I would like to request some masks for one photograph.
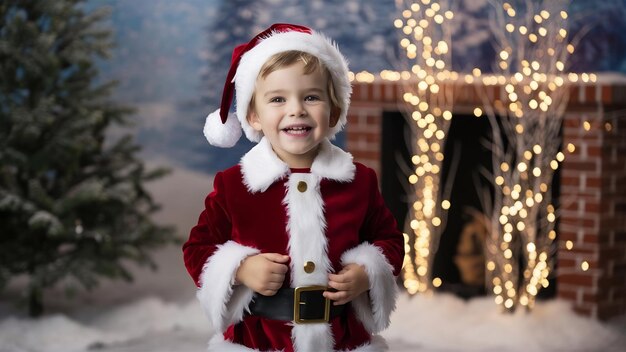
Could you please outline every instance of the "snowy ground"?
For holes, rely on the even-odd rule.
[[[454,297],[446,295],[408,297],[403,295],[393,316],[391,326],[384,334],[389,342],[391,351],[401,352],[418,351],[623,351],[626,344],[626,321],[622,319],[620,332],[617,324],[607,325],[574,315],[564,303],[556,301],[541,304],[530,314],[501,315],[490,299],[478,299],[466,303]],[[204,317],[198,304],[193,299],[185,303],[165,301],[156,297],[147,297],[116,307],[86,307],[69,314],[53,314],[36,321],[7,315],[0,320],[0,352],[67,352],[97,350],[107,352],[202,352],[208,339]]]
[[[121,282],[104,282],[100,289],[91,293],[82,293],[70,299],[60,290],[51,290],[47,296],[48,314],[39,320],[28,319],[12,303],[20,294],[24,282],[19,280],[0,296],[0,352],[63,352],[86,351],[121,352],[198,352],[204,350],[208,339],[204,316],[194,298],[194,286],[183,268],[180,248],[171,246],[154,254],[161,268],[156,274],[141,268],[133,268],[136,278],[134,285]],[[393,352],[426,351],[626,351],[626,316],[607,325],[575,315],[563,301],[540,302],[531,314],[501,315],[490,298],[476,299],[466,302],[455,297],[447,295],[409,297],[403,294],[400,299],[390,327],[384,334]],[[206,190],[211,188],[211,180],[205,176],[179,171],[172,178],[155,185],[156,199],[167,200],[161,220],[179,224],[182,233],[194,222]]]

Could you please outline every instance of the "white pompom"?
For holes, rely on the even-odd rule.
[[[242,135],[242,130],[241,125],[236,115],[230,113],[225,124],[223,124],[220,117],[220,108],[214,112],[208,115],[206,119],[203,131],[206,138],[211,145],[224,148],[229,148],[235,145]]]

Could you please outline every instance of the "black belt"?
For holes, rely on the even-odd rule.
[[[255,293],[253,300],[249,307],[251,314],[271,319],[277,320],[292,321],[298,324],[302,324],[326,322],[333,318],[342,314],[345,310],[345,305],[333,305],[331,300],[327,299],[321,294],[329,288],[322,286],[305,286],[296,288],[280,288],[274,296],[265,296]]]

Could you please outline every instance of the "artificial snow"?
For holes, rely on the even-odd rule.
[[[626,333],[606,324],[574,314],[566,303],[556,300],[540,302],[531,313],[519,312],[512,314],[501,314],[491,298],[482,298],[465,301],[450,295],[417,296],[411,297],[404,293],[400,298],[390,326],[383,334],[387,339],[392,351],[618,351],[625,341]],[[184,304],[169,303],[155,297],[142,299],[110,310],[99,311],[91,309],[89,314],[81,316],[80,312],[73,317],[57,314],[39,319],[5,317],[0,320],[0,352],[76,352],[96,349],[100,351],[141,351],[164,352],[203,351],[209,338],[205,319],[198,303],[194,300]]]
[[[575,314],[566,302],[559,300],[552,300],[538,303],[534,310],[528,313],[520,310],[512,314],[502,313],[491,297],[476,298],[468,301],[446,294],[438,294],[430,297],[421,295],[412,297],[403,294],[399,300],[397,309],[392,317],[391,327],[383,335],[394,345],[411,347],[405,351],[572,351],[619,351],[620,342],[625,342],[626,331],[618,331],[617,327],[607,325]]]
[[[206,336],[206,329],[203,328],[205,320],[195,301],[183,305],[168,303],[156,298],[146,298],[139,301],[116,308],[110,311],[91,311],[88,315],[81,318],[72,318],[61,314],[57,314],[37,319],[8,317],[0,320],[0,352],[10,352],[65,352],[84,351],[97,348],[104,351],[107,345],[113,346],[140,339],[152,340],[151,336],[183,330]],[[166,345],[160,351],[172,351]],[[197,346],[200,351],[202,346]]]

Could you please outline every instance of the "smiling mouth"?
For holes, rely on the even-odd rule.
[[[293,126],[282,129],[281,130],[289,134],[294,135],[304,135],[308,133],[308,132],[312,130],[312,127],[306,126]]]

